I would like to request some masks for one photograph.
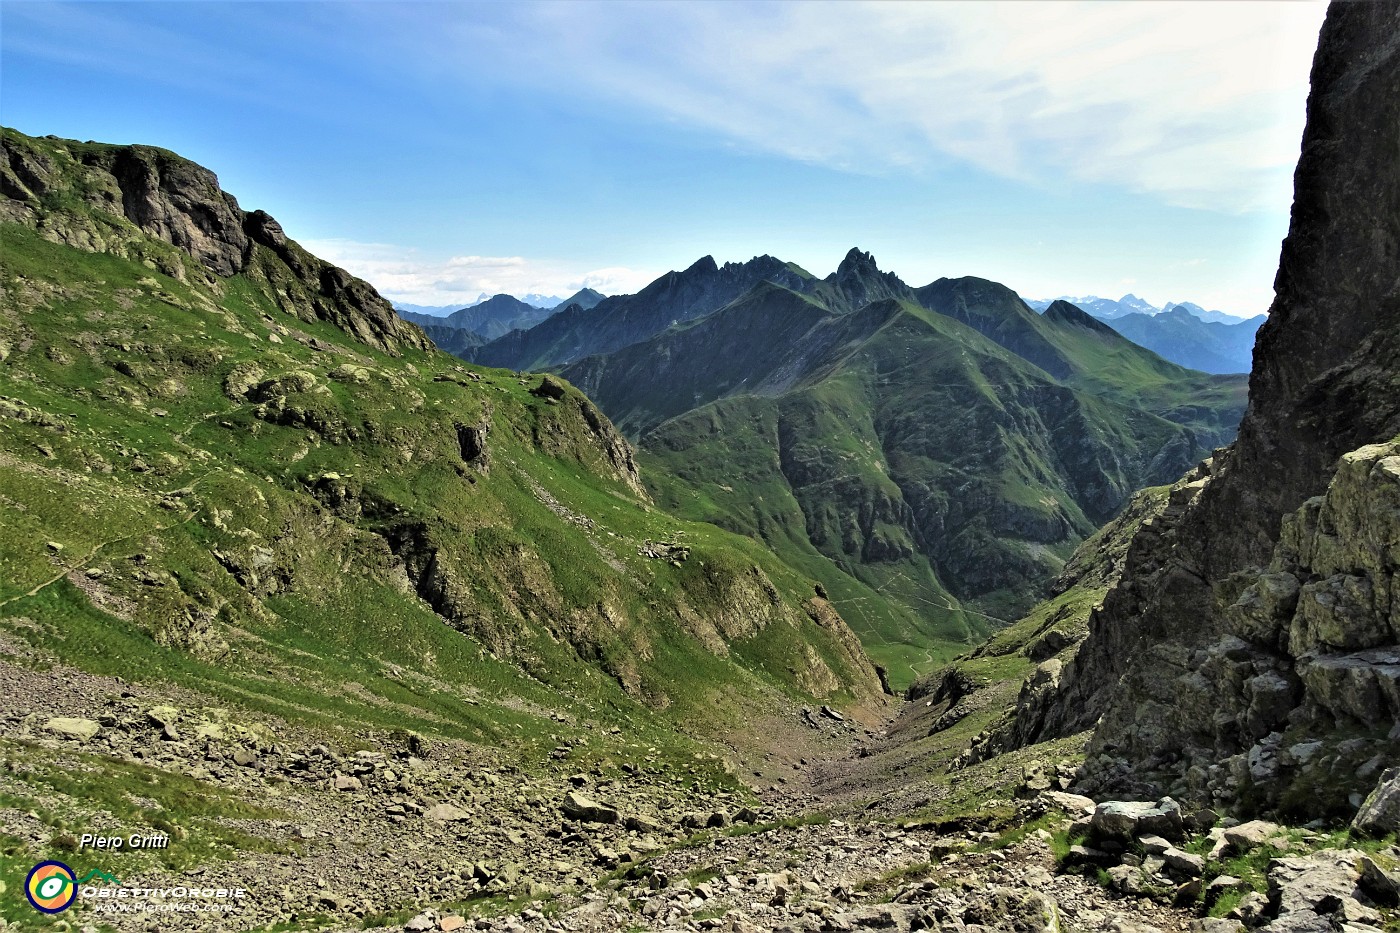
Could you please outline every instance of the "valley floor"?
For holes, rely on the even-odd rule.
[[[1079,875],[1057,875],[1046,832],[1008,835],[979,828],[979,820],[929,820],[947,786],[927,783],[925,795],[882,796],[892,751],[858,754],[879,744],[881,736],[820,711],[793,711],[785,743],[812,756],[794,760],[758,751],[747,778],[765,789],[748,794],[690,787],[649,764],[642,749],[615,780],[577,763],[602,747],[615,756],[625,738],[561,722],[561,740],[545,765],[527,768],[507,755],[464,744],[406,742],[402,753],[331,750],[330,738],[206,705],[208,700],[79,672],[50,658],[39,664],[28,646],[7,638],[0,669],[0,830],[5,855],[8,929],[47,928],[54,922],[31,911],[20,896],[27,867],[53,849],[79,874],[98,868],[142,889],[195,885],[248,889],[230,914],[97,913],[85,897],[67,917],[75,927],[126,930],[456,928],[522,930],[915,928],[977,922],[999,930],[1004,918],[1057,913],[1068,928],[1107,929],[1115,917],[1136,916],[1163,930],[1185,929],[1187,913],[1118,897]],[[149,822],[171,835],[166,851],[99,851],[76,845],[82,833],[122,837]],[[366,736],[365,746],[383,747],[386,736]]]
[[[0,829],[6,887],[0,928],[111,930],[493,930],[505,933],[622,930],[843,931],[856,929],[990,931],[1237,931],[1238,922],[1202,918],[1201,881],[1165,885],[1147,836],[1121,856],[1122,867],[1071,869],[1092,803],[1065,793],[1082,747],[1074,740],[1008,754],[948,775],[929,751],[943,708],[919,700],[892,706],[882,729],[863,728],[831,711],[795,708],[765,724],[743,754],[732,745],[732,772],[744,768],[744,785],[716,791],[612,730],[560,720],[558,742],[543,761],[529,762],[505,752],[402,735],[364,735],[364,750],[274,719],[210,707],[206,698],[81,673],[9,637],[0,646]],[[64,918],[42,918],[20,898],[24,872],[53,853],[77,872],[107,871],[128,887],[218,886],[249,891],[230,913],[98,912],[85,897]],[[81,833],[121,836],[144,824],[170,834],[170,850],[98,851],[77,845]],[[1266,924],[1270,907],[1240,884],[1218,906]],[[1352,900],[1355,923],[1316,929],[1380,930],[1381,914]]]

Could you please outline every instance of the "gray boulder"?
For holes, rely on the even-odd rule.
[[[1354,829],[1369,836],[1379,837],[1400,831],[1400,768],[1390,768],[1385,771],[1377,785],[1366,798],[1351,824]]]
[[[620,816],[617,810],[571,790],[565,797],[560,809],[566,818],[582,822],[609,824],[619,823]]]
[[[102,727],[98,722],[84,718],[72,717],[56,717],[48,720],[45,725],[46,730],[61,737],[75,739],[82,742],[88,742],[99,733]]]
[[[1128,841],[1149,834],[1157,835],[1169,840],[1179,840],[1184,838],[1184,828],[1180,805],[1168,796],[1155,803],[1127,801],[1105,801],[1096,806],[1091,823],[1091,833],[1095,838]]]
[[[1306,921],[1308,914],[1329,916],[1341,911],[1357,914],[1369,911],[1360,901],[1363,895],[1359,887],[1360,875],[1357,866],[1363,853],[1353,850],[1321,850],[1304,857],[1277,858],[1270,862],[1268,877],[1270,903],[1277,906],[1278,917],[1282,920],[1293,914],[1300,915],[1300,922]]]
[[[440,803],[430,808],[424,812],[424,818],[436,822],[447,822],[464,821],[470,819],[471,815],[467,810],[450,803]]]

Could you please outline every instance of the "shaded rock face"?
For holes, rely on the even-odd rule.
[[[221,190],[215,173],[172,153],[149,146],[117,146],[46,138],[38,141],[6,130],[0,167],[0,217],[33,227],[49,240],[94,252],[108,252],[146,260],[162,272],[183,281],[188,273],[183,264],[169,257],[147,256],[143,234],[174,246],[219,280],[245,274],[276,296],[282,309],[302,319],[328,321],[371,347],[395,354],[401,347],[428,348],[432,344],[416,327],[398,318],[391,306],[367,283],[309,254],[287,236],[277,221],[262,211],[244,213],[233,196]]]
[[[1172,794],[1245,808],[1280,808],[1299,814],[1348,813],[1376,783],[1380,764],[1400,754],[1400,733],[1390,730],[1400,712],[1400,625],[1393,593],[1399,557],[1400,447],[1388,442],[1400,434],[1400,35],[1400,4],[1333,5],[1317,49],[1289,237],[1283,246],[1271,317],[1260,330],[1248,408],[1237,443],[1175,485],[1166,513],[1142,530],[1131,545],[1124,575],[1092,618],[1090,636],[1064,670],[1052,699],[1035,707],[1041,739],[1096,726],[1082,788]]]
[[[1393,3],[1332,5],[1314,62],[1307,126],[1295,175],[1295,197],[1289,234],[1283,245],[1269,320],[1258,331],[1248,407],[1230,463],[1232,475],[1212,491],[1208,504],[1212,516],[1231,515],[1245,527],[1212,540],[1204,569],[1217,574],[1266,558],[1283,516],[1323,490],[1341,454],[1400,432],[1400,397],[1395,381],[1400,353],[1400,126],[1400,7]]]
[[[585,397],[580,396],[578,401],[581,414],[604,454],[615,476],[624,483],[633,494],[644,501],[650,501],[650,497],[642,483],[632,447],[605,416]]]
[[[93,160],[116,178],[121,190],[125,216],[147,233],[171,243],[188,253],[215,274],[226,277],[240,272],[246,263],[249,247],[237,201],[220,190],[216,175],[200,166],[156,149],[135,146],[118,149],[108,165],[105,160]]]
[[[881,272],[872,253],[853,248],[847,254],[834,273],[825,279],[848,308],[853,310],[875,301],[894,299],[899,300],[914,300],[913,291],[892,272]]]

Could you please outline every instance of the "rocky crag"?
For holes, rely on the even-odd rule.
[[[263,211],[243,212],[234,196],[222,190],[215,175],[206,168],[156,147],[37,142],[25,145],[6,145],[0,167],[0,218],[31,227],[49,241],[84,250],[128,257],[184,282],[191,267],[149,248],[151,238],[173,245],[196,260],[205,284],[217,290],[220,281],[243,273],[274,292],[279,309],[295,317],[330,322],[371,347],[393,353],[403,346],[424,349],[431,345],[419,330],[406,324],[369,284],[311,255],[287,237],[278,222]]]
[[[1249,404],[1237,440],[1171,489],[1168,510],[1145,526],[1131,544],[1122,577],[1093,613],[1083,645],[1038,670],[1009,729],[1020,744],[1094,729],[1079,787],[1097,793],[1126,791],[1145,798],[1167,792],[1204,804],[1306,817],[1352,815],[1400,752],[1400,620],[1396,575],[1400,560],[1400,256],[1400,135],[1400,5],[1333,4],[1316,54],[1289,235],[1283,245],[1274,304],[1256,345]]]

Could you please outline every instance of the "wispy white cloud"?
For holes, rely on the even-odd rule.
[[[749,4],[574,2],[457,8],[457,20],[444,29],[437,4],[426,19],[401,18],[396,29],[418,49],[418,61],[440,78],[511,80],[631,108],[681,127],[717,133],[731,144],[852,171],[935,170],[952,160],[1045,186],[1068,180],[1115,185],[1186,206],[1241,212],[1288,203],[1289,182],[1303,123],[1309,63],[1324,10],[1321,3],[841,3]]]
[[[374,285],[386,297],[395,301],[434,306],[466,305],[483,294],[510,294],[521,298],[530,293],[565,297],[585,286],[607,294],[634,292],[656,277],[656,273],[621,266],[586,270],[562,261],[511,256],[499,257],[468,255],[442,257],[425,255],[418,250],[390,244],[359,242],[345,239],[303,240],[302,245],[314,254],[343,267]]]

